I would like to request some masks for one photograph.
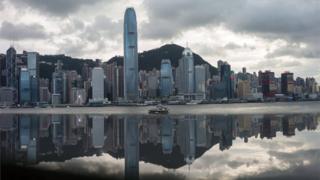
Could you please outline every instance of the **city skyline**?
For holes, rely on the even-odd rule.
[[[44,54],[52,54],[63,53],[75,57],[108,59],[115,55],[121,55],[122,49],[121,39],[122,13],[126,7],[132,6],[137,10],[139,33],[139,52],[157,47],[161,45],[173,42],[179,44],[184,44],[189,41],[189,47],[206,59],[213,66],[219,58],[228,61],[236,71],[240,71],[243,65],[254,72],[260,69],[271,69],[278,75],[287,70],[294,72],[298,76],[313,76],[319,81],[318,67],[317,63],[319,50],[316,32],[318,19],[314,15],[318,10],[320,2],[312,1],[307,4],[297,0],[291,1],[283,1],[279,3],[275,1],[261,2],[250,1],[234,3],[229,1],[220,2],[162,1],[113,1],[105,2],[97,0],[89,4],[82,1],[69,1],[64,7],[59,9],[61,2],[50,2],[22,1],[18,0],[10,1],[5,0],[0,3],[0,14],[7,19],[0,20],[1,25],[0,32],[0,51],[4,52],[13,41],[18,53],[23,50],[40,52]],[[181,14],[179,10],[185,10],[189,13]],[[243,9],[233,10],[237,7],[243,7]],[[232,12],[230,17],[226,12]]]

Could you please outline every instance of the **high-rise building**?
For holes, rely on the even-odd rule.
[[[15,99],[17,95],[16,96],[16,92],[17,92],[15,88],[9,87],[1,87],[0,90],[0,101],[1,105],[6,106],[10,106],[15,104],[16,103]]]
[[[185,48],[182,54],[182,58],[180,59],[179,60],[179,65],[176,72],[177,86],[179,95],[180,94],[185,94],[190,95],[194,93],[195,91],[195,82],[194,77],[195,79],[194,66],[194,59],[193,54],[190,48],[186,47],[188,48]]]
[[[167,97],[172,95],[173,89],[173,79],[172,70],[171,61],[168,59],[163,59],[161,62],[160,79],[160,93],[162,97]]]
[[[66,80],[67,88],[66,86],[68,95],[67,97],[67,101],[72,104],[73,102],[72,96],[73,94],[72,90],[73,92],[73,87],[77,87],[77,83],[78,75],[77,71],[73,70],[69,71],[66,71]]]
[[[158,96],[158,93],[157,93],[159,86],[159,78],[160,74],[158,70],[154,69],[153,70],[148,72],[147,75],[147,89],[148,93],[147,93],[149,98],[154,98]]]
[[[220,80],[221,82],[221,78],[220,74],[221,76],[221,67],[224,63],[222,60],[218,60],[217,62],[217,66],[218,74],[220,77]]]
[[[21,105],[25,104],[29,104],[31,101],[31,89],[30,84],[31,86],[30,74],[27,68],[21,68],[20,71],[20,80],[19,91],[20,103]]]
[[[38,78],[34,76],[30,76],[30,80],[31,96],[31,102],[34,104],[38,102],[39,102],[39,80]]]
[[[81,71],[81,75],[84,81],[88,81],[88,80],[90,77],[90,68],[88,64],[86,63],[84,63],[82,68]]]
[[[47,79],[41,78],[43,79],[39,79],[39,102],[48,103],[50,102],[50,98],[49,83],[49,79]]]
[[[315,79],[316,78],[314,78],[307,77],[305,83],[306,81],[306,91],[308,94],[312,94],[317,92],[317,83]]]
[[[275,81],[275,77],[274,72],[268,71],[264,71],[266,72],[261,72],[261,78],[262,92],[264,97],[274,97],[275,94],[277,89]]]
[[[250,97],[251,93],[250,84],[249,80],[239,80],[237,84],[237,94],[238,98],[243,98],[245,99]]]
[[[3,86],[5,86],[6,82],[6,73],[5,75],[6,70],[5,72],[6,65],[5,58],[6,60],[6,55],[2,54],[0,54],[0,87]]]
[[[52,76],[52,102],[53,104],[57,104],[66,103],[66,97],[67,93],[66,88],[66,76],[62,69],[62,64],[59,60],[57,63],[57,66]]]
[[[103,69],[100,67],[95,67],[92,71],[92,85],[91,83],[92,89],[92,97],[93,101],[100,101],[104,100],[104,77],[105,77]]]
[[[110,64],[106,64],[104,67],[106,75],[107,85],[107,92],[108,98],[112,99],[112,101],[116,101],[120,98],[122,98],[124,97],[123,92],[124,92],[123,85],[124,87],[123,70],[123,66],[118,65],[117,62],[114,62]]]
[[[197,95],[198,98],[196,99],[206,99],[206,70],[204,65],[198,65],[196,66],[195,67],[195,91]]]
[[[137,25],[136,16],[135,12],[133,8],[127,8],[125,13],[124,22],[124,95],[126,100],[129,101],[135,101],[139,99],[138,94],[139,96],[138,87],[138,53],[137,32]]]
[[[16,53],[16,49],[15,51],[14,47],[10,47],[7,51],[6,56],[6,86],[8,87],[12,87],[17,89],[18,85],[17,76],[17,65],[16,58],[17,60]]]
[[[233,92],[234,92],[232,84],[232,79],[231,75],[232,77],[231,66],[226,62],[224,62],[224,63],[220,65],[220,78],[222,83],[224,84],[225,88],[225,93],[226,91],[225,97],[227,97],[229,99],[233,98]]]
[[[281,74],[281,92],[286,95],[291,96],[293,95],[294,91],[294,78],[293,73],[287,72]]]
[[[27,67],[29,71],[31,77],[32,76],[38,78],[39,78],[39,54],[36,52],[28,52],[27,55]]]

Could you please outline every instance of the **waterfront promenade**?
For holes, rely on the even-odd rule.
[[[210,104],[188,105],[168,105],[169,110],[171,115],[188,114],[271,114],[286,113],[290,114],[295,113],[320,113],[320,102],[315,101],[313,102],[285,102],[265,103],[261,103],[219,104]],[[106,107],[75,107],[53,108],[50,107],[46,108],[14,108],[0,109],[0,114],[104,114],[108,115],[115,114],[148,114],[148,110],[153,106],[110,106]]]

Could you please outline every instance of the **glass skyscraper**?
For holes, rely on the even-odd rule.
[[[233,93],[231,77],[231,66],[226,62],[225,62],[221,65],[220,69],[221,68],[220,74],[221,82],[224,83],[225,87],[225,94],[226,92],[225,97],[227,97],[229,99],[233,98]]]
[[[37,78],[39,77],[39,54],[36,52],[28,52],[27,55],[27,63],[28,69],[30,73],[30,76],[33,76]]]
[[[138,88],[138,55],[137,34],[137,27],[136,16],[135,12],[133,8],[127,8],[125,13],[124,22],[124,95],[126,100],[131,101],[135,101],[137,100],[139,95]]]
[[[17,74],[16,63],[16,50],[12,47],[11,47],[7,50],[6,57],[6,86],[9,87],[17,88]]]
[[[171,95],[172,95],[173,89],[173,79],[172,70],[171,61],[168,59],[163,59],[161,62],[160,79],[160,93],[162,97],[167,97]]]
[[[31,85],[30,79],[30,75],[28,69],[24,68],[21,68],[20,73],[20,91],[19,89],[20,95],[20,104],[27,104],[31,102],[31,92],[30,83]]]
[[[190,95],[194,93],[195,91],[195,78],[194,63],[194,59],[193,54],[190,48],[186,47],[182,53],[182,57],[183,58],[179,59],[179,65],[177,69],[177,83],[178,90],[180,94],[186,94]]]

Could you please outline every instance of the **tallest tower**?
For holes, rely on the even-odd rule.
[[[124,22],[124,95],[126,100],[129,101],[134,101],[138,100],[138,95],[139,97],[138,90],[138,54],[137,31],[137,27],[136,14],[133,8],[127,8],[125,13]]]

